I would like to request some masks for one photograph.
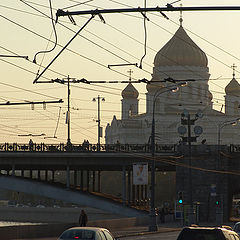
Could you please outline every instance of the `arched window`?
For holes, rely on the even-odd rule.
[[[129,115],[127,116],[132,116],[133,115],[134,107],[132,103],[129,108]]]

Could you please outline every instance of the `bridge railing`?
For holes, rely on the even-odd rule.
[[[68,145],[63,143],[57,144],[34,143],[33,144],[11,143],[0,143],[0,152],[23,152],[27,151],[36,152],[134,152],[147,153],[151,153],[151,146],[148,144],[101,144],[99,148],[97,144],[74,144]],[[176,149],[176,145],[172,144],[167,144],[163,145],[157,144],[155,146],[155,153],[174,153]]]

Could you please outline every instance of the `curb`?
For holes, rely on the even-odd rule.
[[[183,228],[171,228],[167,229],[162,229],[155,232],[138,232],[126,234],[114,234],[116,238],[122,238],[134,236],[138,236],[147,235],[154,234],[163,233],[177,231],[179,231]]]

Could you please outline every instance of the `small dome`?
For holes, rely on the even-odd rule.
[[[130,82],[122,92],[122,97],[125,98],[138,98],[139,94],[135,87],[134,87]]]
[[[225,88],[225,92],[227,95],[236,96],[240,96],[240,86],[236,79],[234,77],[230,82]]]
[[[194,66],[207,67],[208,62],[206,54],[199,48],[187,34],[183,28],[181,25],[174,35],[159,51],[156,55],[154,61],[154,65],[155,67],[162,66]]]

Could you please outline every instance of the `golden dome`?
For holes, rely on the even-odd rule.
[[[240,96],[240,86],[236,79],[234,77],[230,82],[225,88],[225,92],[227,95],[236,96]]]
[[[139,93],[138,92],[134,86],[133,86],[130,82],[122,92],[122,97],[125,98],[138,98]]]
[[[174,35],[159,51],[156,55],[154,61],[154,65],[155,67],[162,66],[194,66],[207,67],[208,62],[206,54],[199,48],[187,34],[183,28],[181,25]]]

